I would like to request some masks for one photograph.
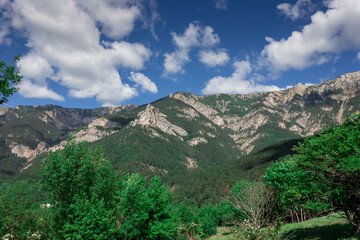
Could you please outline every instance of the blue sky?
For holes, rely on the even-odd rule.
[[[360,0],[283,0],[254,0],[250,1],[228,0],[85,0],[0,0],[0,36],[1,60],[9,61],[17,54],[21,54],[20,69],[23,79],[19,92],[12,96],[6,106],[54,104],[67,107],[88,108],[129,104],[142,105],[176,92],[190,92],[195,94],[234,93],[243,94],[255,92],[279,90],[298,84],[314,84],[337,77],[342,74],[359,70],[360,62]]]

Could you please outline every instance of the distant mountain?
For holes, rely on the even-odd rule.
[[[105,116],[109,116],[124,111],[133,110],[137,106],[130,105],[114,108],[80,109],[74,109],[64,108],[57,106],[47,105],[45,106],[19,106],[12,108],[0,107],[0,176],[4,174],[9,175],[15,175],[25,167],[29,166],[31,162],[37,155],[48,151],[65,139],[73,132],[77,132],[89,124],[94,120]]]
[[[304,137],[314,134],[329,124],[337,124],[345,120],[347,115],[360,111],[360,72],[353,72],[316,85],[300,85],[281,91],[240,95],[222,94],[199,96],[188,93],[175,93],[150,104],[137,107],[133,105],[112,108],[86,109],[68,109],[55,106],[22,106],[0,109],[0,176],[37,176],[42,160],[50,150],[61,149],[69,135],[73,134],[78,141],[88,141],[90,146],[101,145],[107,151],[108,157],[118,172],[140,172],[146,176],[159,175],[177,192],[178,201],[186,201],[192,204],[199,204],[213,201],[214,196],[225,193],[234,180],[244,176],[259,177],[269,162],[276,160],[291,152],[291,147]]]

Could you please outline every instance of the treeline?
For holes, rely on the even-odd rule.
[[[144,179],[138,174],[116,175],[102,148],[89,148],[84,143],[76,144],[71,139],[64,150],[53,153],[43,162],[41,170],[41,182],[34,184],[20,182],[10,186],[0,197],[0,237],[19,239],[193,239],[206,238],[215,234],[218,226],[227,226],[232,228],[235,237],[239,239],[282,239],[279,229],[284,222],[296,222],[338,211],[343,212],[354,228],[357,235],[360,231],[360,115],[353,115],[338,127],[331,126],[315,136],[308,137],[294,148],[296,154],[288,157],[283,161],[275,163],[268,167],[265,175],[258,181],[244,179],[237,181],[218,205],[205,205],[200,208],[194,208],[180,204],[175,204],[172,190],[161,182],[160,178]]]
[[[182,204],[174,204],[171,190],[161,182],[159,176],[146,180],[138,174],[127,174],[122,176],[114,174],[111,163],[106,159],[104,151],[100,148],[89,148],[83,143],[77,144],[70,139],[64,150],[53,153],[43,162],[40,174],[42,178],[40,182],[33,184],[22,181],[9,186],[0,197],[0,237],[11,239],[148,239],[189,239],[206,238],[216,233],[216,228],[223,223],[223,215],[230,211],[226,205],[221,209],[209,204],[199,209],[193,209]]]

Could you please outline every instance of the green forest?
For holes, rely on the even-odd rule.
[[[279,229],[286,224],[302,222],[335,213],[344,218],[350,227],[347,231],[354,237],[360,235],[360,113],[347,118],[341,125],[327,127],[318,134],[306,138],[294,146],[293,151],[281,161],[266,164],[265,175],[257,174],[258,178],[242,176],[238,176],[237,181],[220,197],[208,203],[204,201],[199,205],[193,204],[187,199],[178,199],[171,188],[157,176],[149,177],[140,173],[130,174],[115,170],[103,148],[92,146],[85,142],[77,143],[70,137],[64,149],[51,153],[41,164],[41,170],[37,179],[17,181],[13,179],[1,183],[0,210],[0,236],[5,239],[205,239],[217,234],[219,227],[228,228],[231,239],[290,239],[298,234],[296,229],[285,233]],[[202,184],[208,184],[207,190],[212,188],[212,179],[202,179]]]

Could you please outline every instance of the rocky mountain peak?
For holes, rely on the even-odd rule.
[[[161,113],[159,109],[149,104],[144,111],[139,112],[138,114],[138,118],[132,121],[129,125],[133,127],[138,125],[146,127],[152,127],[157,128],[161,130],[166,133],[176,136],[185,136],[189,134],[183,129],[182,128],[171,123],[167,120],[167,115]]]
[[[52,105],[42,106],[19,106],[12,108],[0,107],[0,139],[3,143],[2,156],[6,158],[16,156],[28,161],[27,168],[31,163],[31,159],[43,152],[59,149],[65,143],[64,139],[71,133],[75,136],[77,141],[99,141],[115,133],[122,139],[122,134],[128,134],[133,131],[132,127],[141,127],[134,130],[153,138],[158,137],[170,144],[179,144],[172,142],[174,138],[168,137],[164,133],[175,136],[181,140],[182,149],[192,149],[188,153],[184,154],[181,161],[190,169],[201,165],[199,157],[191,151],[211,151],[215,149],[224,156],[229,152],[234,155],[247,154],[277,143],[296,140],[316,133],[328,125],[344,121],[345,117],[360,110],[360,72],[354,72],[314,85],[306,85],[300,84],[290,88],[278,91],[248,94],[217,94],[201,96],[189,93],[176,93],[136,110],[134,104],[120,107],[91,109],[68,109]],[[126,144],[126,136],[121,143]],[[122,111],[135,111],[122,114]],[[216,159],[211,159],[215,161],[223,161]],[[141,128],[147,129],[142,132]],[[228,158],[234,157],[229,154]]]

